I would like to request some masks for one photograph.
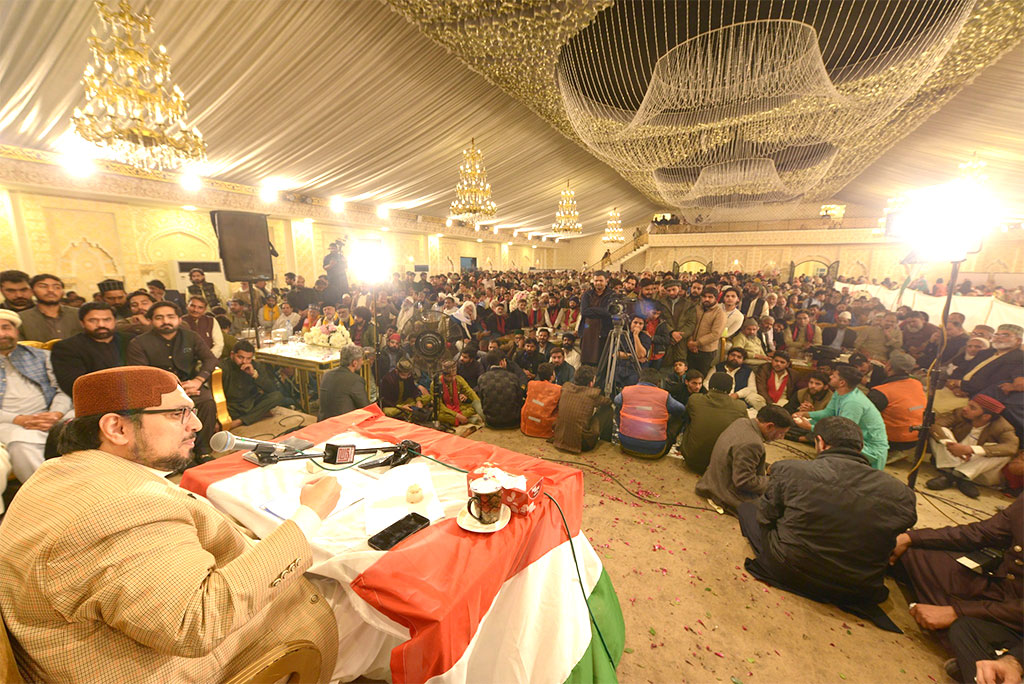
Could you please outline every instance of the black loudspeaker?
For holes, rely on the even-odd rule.
[[[219,242],[219,254],[224,267],[225,279],[232,282],[263,280],[273,280],[272,256],[266,215],[252,213],[228,211],[214,211],[210,213],[213,226]]]

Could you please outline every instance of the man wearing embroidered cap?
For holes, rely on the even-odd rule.
[[[978,488],[972,481],[988,485],[998,484],[1000,471],[1016,454],[1019,444],[1018,438],[1012,426],[1000,415],[1005,408],[1002,403],[986,394],[978,394],[971,399],[966,406],[937,416],[931,432],[931,448],[940,474],[926,483],[928,489],[939,490],[955,485],[963,493],[973,499],[979,496]]]
[[[977,363],[960,377],[954,374],[954,379],[950,381],[950,387],[961,392],[961,396],[969,396],[982,392],[987,392],[992,387],[1012,380],[1020,374],[1020,370],[1024,367],[1024,353],[1021,349],[1024,328],[1014,324],[1001,324],[997,329],[991,341],[991,348],[978,353],[976,357]]]
[[[21,319],[18,313],[7,309],[0,309],[0,443],[6,446],[15,476],[24,483],[44,461],[44,448],[49,430],[70,409],[71,401],[59,388],[53,372],[48,351],[18,344]]]
[[[58,444],[59,458],[48,460],[20,490],[0,529],[0,606],[19,668],[29,681],[223,681],[234,676],[272,645],[301,639],[313,641],[323,656],[319,680],[326,683],[334,669],[338,638],[334,613],[302,573],[313,563],[309,540],[338,501],[340,486],[335,478],[324,478],[302,487],[298,512],[255,545],[226,516],[164,479],[165,474],[186,462],[200,426],[191,400],[172,373],[156,368],[131,366],[98,371],[77,378],[73,392],[77,417],[64,426]]]
[[[97,284],[98,289],[102,300],[114,308],[119,318],[126,319],[132,314],[127,299],[124,282],[113,279],[106,279]]]

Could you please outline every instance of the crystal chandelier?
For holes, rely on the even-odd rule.
[[[140,168],[166,170],[178,168],[185,164],[205,160],[206,144],[198,130],[187,123],[188,105],[180,88],[171,82],[170,61],[163,44],[155,48],[147,41],[153,30],[152,17],[145,13],[134,14],[127,0],[122,0],[116,10],[109,9],[103,0],[94,3],[103,24],[103,35],[98,35],[94,26],[89,41],[92,60],[86,67],[82,79],[87,101],[84,109],[75,108],[72,119],[77,136],[102,148],[102,156]]]
[[[623,234],[620,215],[615,208],[609,214],[604,234],[602,237],[602,242],[607,243],[621,243],[625,242],[625,238]]]
[[[582,224],[579,223],[579,214],[574,191],[570,189],[568,181],[566,189],[562,190],[555,217],[555,221],[552,225],[552,230],[561,236],[566,235],[580,234],[582,230]]]
[[[483,163],[481,150],[475,146],[475,139],[472,139],[469,148],[462,151],[463,161],[459,168],[459,181],[455,189],[456,199],[450,204],[450,216],[455,219],[476,223],[482,219],[493,217],[496,213],[496,205],[491,198],[491,188],[486,178],[486,172]]]

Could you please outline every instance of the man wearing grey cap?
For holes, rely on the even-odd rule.
[[[909,375],[916,365],[915,359],[905,352],[897,351],[892,353],[885,367],[887,378],[870,389],[868,396],[882,414],[891,451],[902,451],[914,448],[918,439],[918,433],[910,428],[923,424],[926,396],[922,383]]]
[[[838,349],[852,350],[856,347],[857,333],[848,327],[852,320],[852,314],[848,311],[842,311],[836,317],[836,327],[826,328],[822,331],[822,345]]]
[[[977,355],[978,363],[961,377],[954,377],[950,382],[951,389],[958,390],[961,396],[971,396],[1000,384],[1012,381],[1018,376],[1024,364],[1024,353],[1021,349],[1024,328],[1014,324],[1001,324],[992,338],[990,349],[982,351]]]

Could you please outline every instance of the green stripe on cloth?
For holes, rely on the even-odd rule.
[[[591,621],[592,640],[582,658],[571,671],[566,683],[571,684],[617,682],[616,667],[623,653],[625,636],[624,621],[618,599],[607,572],[603,571],[588,599],[590,610],[594,617]],[[607,653],[593,624],[594,619],[607,647]],[[609,653],[615,661],[609,661]]]

